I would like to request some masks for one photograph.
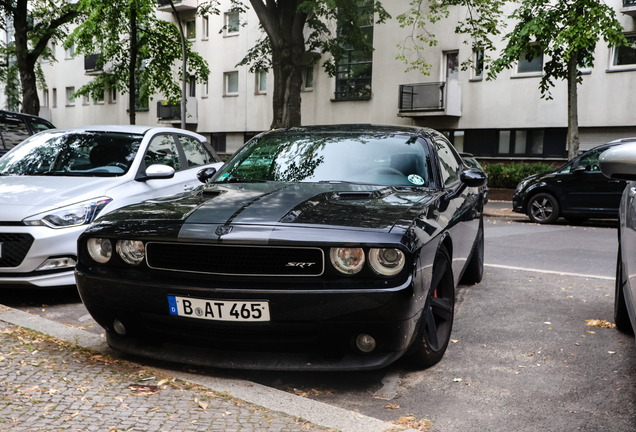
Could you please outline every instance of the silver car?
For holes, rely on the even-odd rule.
[[[76,284],[73,272],[77,257],[76,244],[78,237],[95,218],[120,207],[149,199],[192,191],[208,179],[222,164],[203,136],[179,129],[142,126],[95,126],[42,132],[29,138],[0,158],[0,285],[19,285],[35,287],[56,287]]]
[[[603,153],[599,158],[600,168],[604,175],[612,179],[629,180],[623,192],[619,210],[619,226],[618,235],[619,245],[617,257],[614,316],[616,325],[619,330],[629,333],[636,332],[636,198],[636,142],[628,142],[622,145],[611,148]],[[626,141],[636,141],[635,138]]]

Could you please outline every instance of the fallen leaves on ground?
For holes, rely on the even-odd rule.
[[[400,409],[401,407],[401,406],[397,404],[393,404],[389,403],[385,406],[385,409],[392,410]]]
[[[612,329],[616,328],[616,325],[609,322],[610,321],[599,319],[589,319],[591,320],[586,320],[586,325],[588,326],[605,328]]]
[[[304,389],[298,389],[294,388],[290,390],[292,391],[291,392],[298,396],[303,397],[315,396],[324,395],[333,395],[335,390],[331,389],[320,389],[314,388],[306,390]]]
[[[139,395],[150,395],[156,393],[160,390],[160,387],[155,385],[142,385],[132,384],[128,386],[134,394]]]
[[[413,429],[421,431],[429,431],[432,427],[432,422],[427,419],[422,419],[418,421],[414,415],[401,416],[397,421],[391,421],[390,423],[409,429]]]

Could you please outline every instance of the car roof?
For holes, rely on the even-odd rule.
[[[337,124],[335,125],[323,125],[301,126],[283,129],[277,129],[272,131],[266,132],[266,134],[303,133],[355,133],[376,134],[397,133],[423,135],[440,135],[437,131],[429,128],[412,126],[394,125],[353,124]]]
[[[156,132],[175,133],[185,134],[197,137],[202,141],[206,141],[205,137],[204,137],[199,134],[181,129],[170,127],[158,127],[139,125],[91,125],[87,126],[83,126],[62,129],[58,129],[55,131],[64,133],[73,132],[109,132],[124,133],[144,135],[150,131]]]

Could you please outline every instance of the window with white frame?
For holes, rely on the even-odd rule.
[[[66,106],[74,106],[75,104],[75,99],[74,95],[75,91],[75,87],[73,86],[71,87],[66,87]]]
[[[615,69],[626,68],[624,67],[632,68],[636,67],[636,35],[631,35],[626,37],[628,44],[624,46],[617,47],[613,47],[612,51],[612,63],[611,68]]]
[[[304,71],[303,78],[303,88],[306,90],[312,90],[314,85],[314,67],[312,66],[307,66]]]
[[[196,20],[190,20],[186,22],[186,38],[190,40],[192,40],[196,39]]]
[[[90,103],[90,97],[87,95],[83,95],[82,98],[82,105],[89,105]]]
[[[209,82],[207,78],[206,79],[202,85],[202,98],[207,98],[209,95]]]
[[[231,36],[238,35],[240,26],[239,15],[239,11],[233,11],[225,13],[225,36]]]
[[[196,97],[196,79],[195,75],[190,75],[189,78],[189,91],[188,95],[191,97]]]
[[[523,52],[520,57],[517,64],[517,74],[530,74],[535,75],[543,73],[543,53],[536,55],[532,56],[525,52]]]
[[[238,71],[234,71],[232,72],[228,72],[224,73],[224,96],[234,96],[238,95],[238,91],[239,77]]]
[[[256,72],[256,93],[259,94],[265,94],[267,91],[267,71],[261,70]]]
[[[40,106],[47,107],[49,106],[49,93],[48,89],[44,89],[43,92],[42,105]]]
[[[94,103],[97,104],[103,104],[105,99],[104,98],[104,92],[98,92],[94,97]]]
[[[58,89],[54,88],[52,90],[52,106],[53,108],[57,107],[57,90]]]
[[[209,18],[207,15],[202,17],[202,39],[206,40],[209,39]]]
[[[117,89],[115,88],[111,88],[109,91],[109,103],[113,104],[116,103],[117,99]]]
[[[475,49],[473,52],[473,65],[471,73],[473,79],[477,80],[481,80],[483,78],[484,70],[484,56],[485,54],[483,49]]]
[[[72,44],[65,50],[65,58],[68,59],[72,59],[75,53],[75,46],[76,45]]]

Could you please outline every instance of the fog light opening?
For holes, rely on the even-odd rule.
[[[372,351],[376,348],[376,343],[375,339],[371,336],[366,334],[359,334],[356,339],[356,345],[359,350],[364,353],[368,353]]]
[[[117,319],[115,319],[113,323],[113,327],[116,333],[120,334],[121,335],[125,335],[126,333],[126,329],[124,325]]]

